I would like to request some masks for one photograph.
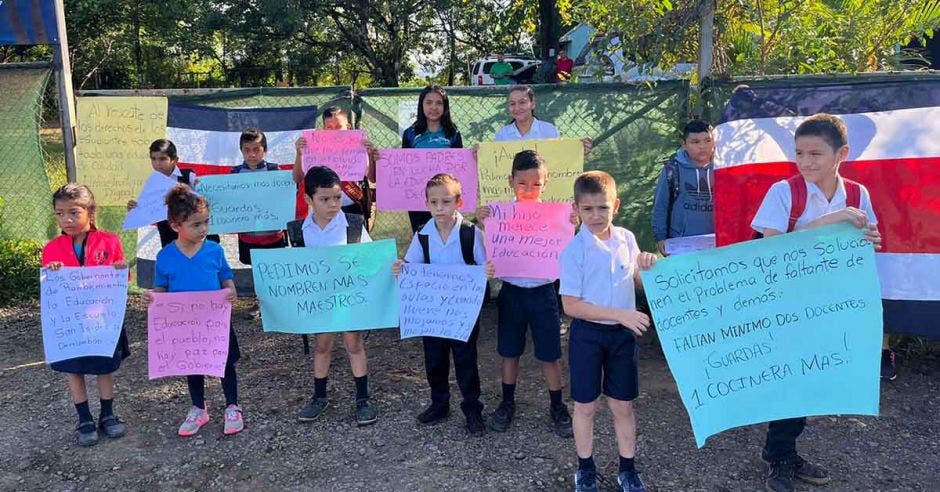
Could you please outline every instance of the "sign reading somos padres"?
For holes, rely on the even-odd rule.
[[[210,206],[210,234],[281,230],[285,228],[287,223],[294,219],[296,187],[289,171],[269,171],[219,175],[202,176],[197,186],[197,192],[206,197]]]
[[[874,250],[859,230],[845,223],[737,244],[715,250],[666,258],[642,276],[662,346],[690,418],[697,445],[701,447],[709,436],[737,426],[803,416],[835,414],[879,414],[879,367],[882,332],[882,309]]]
[[[477,202],[477,168],[472,149],[382,149],[376,165],[377,205],[378,210],[389,211],[427,210],[425,187],[430,178],[440,173],[450,173],[461,183],[462,191],[463,205],[459,210],[463,212],[475,212]]]
[[[260,301],[263,330],[302,334],[309,333],[338,332],[398,326],[398,290],[390,269],[397,258],[397,249],[393,239],[323,248],[252,249],[252,269],[255,291]]]
[[[148,358],[149,380],[167,376],[196,375],[223,376],[228,355],[232,304],[226,298],[230,291],[223,289],[215,291],[199,292],[152,293],[154,300],[148,309]]]
[[[84,356],[97,356],[112,357],[121,332],[126,308],[128,281],[128,271],[107,266],[99,267],[64,267],[57,271],[42,269],[40,273],[41,317],[45,358],[48,363]]]
[[[398,282],[400,301],[400,330],[402,339],[419,336],[431,336],[455,339],[467,342],[479,315],[487,283],[483,266],[452,265],[404,264]]]

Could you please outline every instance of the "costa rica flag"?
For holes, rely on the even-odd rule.
[[[883,241],[882,250],[876,254],[884,307],[885,331],[940,338],[940,169],[940,77],[932,80],[824,85],[770,85],[751,88],[742,86],[735,90],[716,129],[715,182],[715,218],[716,240],[719,246],[751,239],[753,234],[750,223],[770,186],[775,182],[797,174],[793,135],[796,127],[807,117],[820,111],[840,116],[848,128],[850,155],[840,168],[841,175],[864,185],[869,191]]]

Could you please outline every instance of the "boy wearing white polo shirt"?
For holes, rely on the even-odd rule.
[[[574,206],[582,223],[580,231],[561,254],[561,281],[560,290],[564,312],[573,318],[569,343],[569,361],[571,394],[574,401],[573,429],[579,464],[575,479],[575,491],[597,491],[596,468],[592,455],[594,417],[597,399],[601,392],[605,393],[613,418],[620,459],[618,478],[620,490],[634,492],[646,491],[634,464],[636,445],[636,422],[631,401],[638,396],[638,349],[635,339],[648,329],[650,321],[646,315],[636,310],[635,288],[640,282],[639,270],[649,269],[657,260],[654,254],[640,251],[633,233],[626,229],[611,225],[620,205],[614,179],[603,171],[589,171],[580,175],[574,183]]]
[[[775,183],[768,191],[751,224],[754,230],[765,237],[847,221],[865,231],[865,235],[873,244],[876,249],[880,249],[881,237],[876,227],[877,222],[867,189],[860,184],[843,178],[839,175],[839,166],[848,157],[847,132],[845,124],[837,117],[822,113],[811,116],[799,125],[795,132],[796,159],[799,175]],[[770,464],[770,473],[765,483],[766,490],[773,492],[789,492],[794,490],[793,481],[794,477],[817,486],[830,482],[829,473],[823,468],[808,462],[796,453],[796,440],[805,427],[806,417],[770,421],[761,458]]]

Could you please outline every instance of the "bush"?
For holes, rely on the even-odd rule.
[[[41,251],[43,246],[42,242],[31,240],[1,240],[0,245],[0,285],[0,306],[7,305],[21,300],[38,298],[39,292],[39,270],[41,266]]]

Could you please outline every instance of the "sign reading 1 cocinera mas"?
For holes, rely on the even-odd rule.
[[[781,235],[713,250],[666,258],[641,275],[661,343],[691,421],[697,445],[701,448],[708,436],[738,426],[794,417],[834,414],[879,414],[879,367],[882,333],[882,308],[873,247],[856,228],[844,223],[822,228]]]
[[[206,197],[210,207],[210,234],[283,230],[288,222],[294,219],[296,187],[289,171],[268,171],[266,172],[251,172],[223,175],[213,175],[201,177],[196,189],[198,193]]]
[[[255,291],[260,303],[263,331],[295,333],[311,333],[336,332],[393,327],[398,325],[398,291],[391,269],[397,257],[397,249],[393,239],[329,247],[312,247],[260,250],[252,250],[252,269]]]

